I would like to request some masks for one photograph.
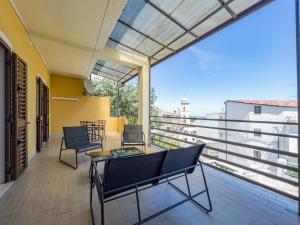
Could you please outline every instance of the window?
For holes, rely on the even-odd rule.
[[[261,159],[261,151],[254,150],[254,157],[258,159]]]
[[[261,129],[259,128],[254,128],[254,136],[257,137],[261,137]]]
[[[254,113],[257,114],[261,114],[262,112],[262,107],[260,106],[254,106]]]

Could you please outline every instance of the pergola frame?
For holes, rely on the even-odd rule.
[[[222,0],[218,0],[221,6],[219,6],[203,18],[190,27],[188,28],[178,21],[173,17],[159,7],[150,0],[144,0],[145,3],[149,5],[158,12],[178,26],[185,31],[179,35],[175,37],[168,43],[162,43],[150,35],[146,34],[120,19],[119,18],[118,23],[135,32],[144,37],[144,39],[138,44],[140,45],[146,38],[153,42],[159,45],[160,47],[156,52],[151,55],[148,55],[138,50],[112,38],[109,38],[109,40],[116,43],[149,59],[149,61],[152,59],[156,61],[150,66],[155,66],[189,47],[207,38],[211,35],[219,31],[259,9],[270,3],[275,0],[264,0],[257,3],[243,11],[241,13],[235,14],[233,10],[228,6],[235,0],[230,0],[226,2]],[[295,0],[295,11],[296,33],[296,52],[297,62],[297,89],[298,111],[298,121],[300,121],[300,52],[300,8],[299,0]],[[231,18],[219,25],[209,31],[201,36],[197,36],[195,33],[191,32],[197,27],[208,20],[219,12],[224,9],[227,11],[231,17]],[[175,49],[170,46],[187,34],[191,35],[195,39],[190,42],[182,47]],[[124,75],[121,79],[120,76],[114,76],[120,78],[117,83],[125,83],[134,78],[137,74],[131,76],[130,73],[136,69],[132,68],[127,74],[123,73]],[[155,56],[165,50],[169,50],[171,53],[164,57],[158,60]],[[300,216],[300,183],[298,179],[298,197],[296,197],[298,202],[298,213]],[[300,141],[298,137],[298,171],[300,171]],[[300,126],[298,122],[298,131],[300,130]],[[126,79],[129,74],[130,78]],[[151,80],[150,78],[149,85],[150,86]],[[121,72],[116,70],[117,73]],[[149,86],[149,91],[151,89]]]
[[[158,12],[167,18],[179,27],[185,31],[166,44],[162,43],[149,35],[133,27],[124,21],[119,18],[118,23],[135,32],[144,37],[143,42],[146,38],[160,46],[158,50],[151,55],[147,55],[147,54],[139,50],[117,40],[111,37],[109,39],[110,41],[115,43],[149,59],[154,61],[151,66],[155,66],[178,53],[191,46],[208,37],[216,32],[241,19],[260,8],[275,0],[264,0],[255,4],[237,15],[233,11],[229,5],[235,0],[230,0],[226,2],[222,0],[217,0],[221,5],[206,16],[197,22],[189,28],[185,26],[173,17],[159,7],[150,0],[144,0],[145,3],[149,5]],[[224,9],[230,14],[231,18],[222,24],[209,31],[201,36],[199,36],[192,32],[192,30],[199,26],[215,15],[222,10]],[[183,37],[188,34],[190,35],[195,39],[190,42],[177,50],[170,46]],[[165,50],[169,50],[171,53],[161,59],[157,59],[156,56]],[[125,80],[121,83],[126,83],[137,75],[136,74],[127,79],[123,79],[127,76],[125,76],[118,81]]]
[[[101,63],[96,62],[95,67],[94,66],[93,71],[101,72],[102,73],[107,75],[108,76],[96,74],[93,75],[104,77],[104,78],[112,80],[120,83],[124,83],[125,82],[121,82],[126,76],[130,76],[130,72],[131,74],[132,72],[137,69],[128,66],[124,66],[124,65],[122,66],[130,69],[130,71],[126,73],[125,73],[122,71],[118,70],[114,68],[112,68],[104,64],[99,64]],[[112,71],[114,71],[120,74],[123,74],[121,75],[122,76],[110,73],[109,73],[100,69],[96,68],[97,66],[100,67],[102,67],[108,69]],[[135,76],[134,74],[133,76]]]

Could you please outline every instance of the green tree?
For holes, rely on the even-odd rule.
[[[120,116],[127,117],[130,124],[136,124],[138,116],[138,86],[129,82],[119,89],[119,106]],[[111,99],[111,116],[118,116],[117,103],[117,82],[112,81],[107,79],[103,79],[94,83],[95,91],[97,96],[109,96]],[[151,89],[150,108],[150,115],[158,115],[158,108],[154,105],[157,98],[154,88]]]

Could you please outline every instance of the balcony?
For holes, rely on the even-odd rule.
[[[278,121],[249,120],[218,118],[187,118],[172,116],[152,116],[151,121],[151,125],[152,143],[165,148],[174,148],[190,146],[205,142],[206,146],[202,159],[206,165],[274,191],[297,200],[298,192],[298,177],[294,174],[298,174],[297,161],[298,154],[294,152],[297,147],[289,144],[290,141],[297,140],[298,134],[289,133],[293,130],[297,132],[297,122],[287,121],[286,122]],[[278,125],[283,132],[278,132]],[[256,129],[260,129],[258,135]],[[232,109],[237,111],[237,108]]]
[[[52,139],[45,147],[43,152],[32,160],[28,169],[13,185],[0,200],[0,223],[9,225],[14,224],[50,224],[65,225],[71,224],[92,225],[89,203],[89,178],[87,173],[90,163],[89,157],[82,155],[79,159],[80,166],[76,171],[58,162],[60,139]],[[209,167],[205,166],[205,170],[213,207],[213,212],[206,214],[191,203],[186,203],[154,219],[146,224],[181,224],[219,224],[243,224],[247,225],[276,224],[294,225],[300,223],[300,219],[296,213],[297,209],[297,202],[281,195],[264,189]],[[158,188],[152,188],[140,194],[142,215],[146,216],[180,199],[180,195],[169,186],[165,184]],[[131,224],[137,221],[137,215],[134,195],[111,202],[106,206],[107,224]],[[120,146],[120,135],[110,132],[105,143],[105,150]],[[192,190],[201,188],[202,182],[198,179],[200,171],[196,171],[191,179]],[[178,186],[184,185],[184,181],[178,180]],[[98,202],[93,205],[98,209]]]
[[[268,5],[273,4],[273,0],[212,0],[208,1],[108,0],[76,1],[0,0],[0,80],[3,98],[0,102],[0,192],[3,184],[10,186],[4,194],[0,194],[0,224],[14,225],[53,224],[60,225],[93,224],[89,202],[90,179],[89,174],[90,158],[82,153],[79,157],[79,167],[75,170],[59,162],[58,156],[64,127],[79,126],[81,121],[105,120],[107,136],[104,142],[104,149],[109,150],[120,147],[121,134],[125,124],[132,121],[120,115],[120,89],[132,79],[137,78],[135,120],[143,129],[145,146],[155,151],[190,146],[204,142],[207,146],[199,160],[203,162],[212,201],[213,212],[205,213],[188,202],[153,219],[147,224],[178,225],[204,224],[227,225],[255,225],[270,224],[291,225],[300,224],[299,145],[299,117],[292,121],[255,121],[255,115],[246,121],[234,118],[218,119],[186,118],[151,116],[151,68],[174,56],[191,46],[206,39]],[[177,201],[182,197],[167,184],[144,191],[140,196],[142,215],[146,216],[156,212]],[[106,204],[106,224],[126,225],[137,222],[136,202],[133,195]],[[110,91],[116,91],[116,115],[112,115],[111,97],[96,94],[90,82],[93,76],[99,80],[108,79],[116,84]],[[298,99],[298,104],[300,97],[300,54],[299,1],[295,0]],[[201,171],[197,169],[191,178],[192,191],[204,186],[200,179]],[[256,144],[259,135],[271,137],[272,148]],[[289,138],[295,147],[292,151],[283,147],[280,140]],[[99,202],[94,197],[95,220],[100,221]],[[295,133],[280,132],[280,125],[295,127]],[[259,124],[249,130],[231,124]],[[252,138],[253,143],[244,143],[244,133]],[[198,133],[190,132],[192,126],[203,130]],[[184,180],[177,180],[177,185],[185,189]],[[65,151],[67,159],[72,160],[74,155]],[[187,123],[191,120],[201,121],[198,125]],[[264,130],[266,126],[272,126],[273,131]],[[239,139],[234,138],[236,133],[243,134]],[[103,173],[103,162],[98,169]],[[267,152],[271,158],[261,156]],[[300,108],[299,104],[294,109],[298,112]],[[246,150],[236,151],[236,147]],[[206,205],[205,199],[199,198]],[[255,111],[260,112],[259,106]]]

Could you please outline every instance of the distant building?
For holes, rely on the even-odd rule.
[[[225,102],[225,117],[229,120],[268,121],[289,122],[297,122],[297,101],[285,100],[230,100]],[[296,126],[278,124],[256,123],[228,122],[224,126],[231,129],[248,130],[254,133],[249,133],[229,131],[225,132],[225,139],[236,142],[278,150],[293,152],[297,152],[297,138],[292,138],[280,137],[261,134],[264,132],[282,134],[290,134],[297,135],[298,131]],[[260,159],[286,164],[290,164],[294,163],[287,158],[281,155],[237,146],[227,145],[228,150]],[[281,169],[244,159],[233,156],[227,155],[228,160],[241,164],[248,164],[248,166],[262,169],[279,175],[283,173],[283,169]]]
[[[181,101],[180,113],[180,117],[185,118],[190,118],[190,103],[186,97],[184,97]],[[190,119],[184,119],[183,118],[182,123],[188,124],[190,123]]]

